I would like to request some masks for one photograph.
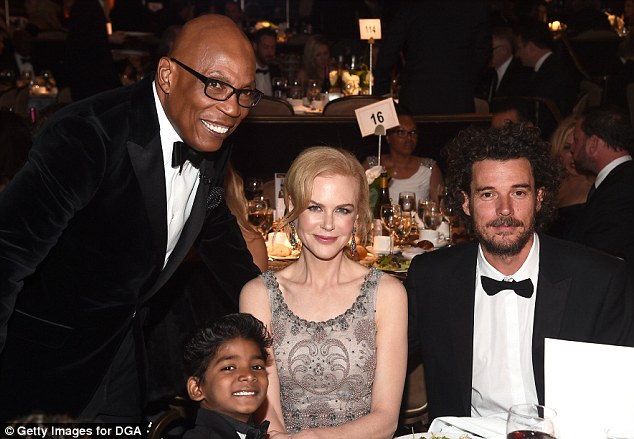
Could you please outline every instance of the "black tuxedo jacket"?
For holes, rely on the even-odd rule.
[[[259,272],[253,263],[236,222],[223,200],[213,195],[215,187],[221,188],[229,147],[225,146],[210,160],[204,160],[200,169],[202,177],[190,216],[167,264],[163,269],[167,239],[166,188],[158,119],[150,77],[137,84],[104,93],[62,109],[37,138],[27,164],[0,196],[0,350],[4,347],[0,360],[0,418],[40,409],[50,413],[79,414],[100,384],[120,345],[133,328],[140,329],[146,304],[174,272],[194,243],[221,288],[209,294],[227,294],[236,304],[242,285]]]
[[[634,280],[634,161],[628,161],[621,164],[612,170],[587,201],[584,209],[567,238],[585,245],[599,249],[626,260],[630,269],[630,273]]]
[[[184,433],[183,439],[241,439],[234,427],[224,417],[213,411],[200,408],[197,414],[195,428]]]
[[[527,96],[527,88],[529,84],[532,73],[531,69],[522,65],[518,58],[514,58],[509,65],[497,87],[497,89],[494,94],[496,96]]]
[[[410,302],[410,340],[412,353],[421,352],[424,366],[430,415],[432,419],[441,416],[470,416],[472,376],[475,275],[478,244],[473,242],[421,255],[414,258],[405,284]],[[532,345],[534,374],[539,402],[544,402],[544,341],[546,337],[579,341],[634,346],[634,294],[624,266],[618,259],[575,244],[540,234],[540,257]]]

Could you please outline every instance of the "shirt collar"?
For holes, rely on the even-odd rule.
[[[552,55],[552,51],[549,51],[543,55],[536,63],[534,67],[534,72],[540,71],[539,70],[547,58],[551,55]]]
[[[152,83],[152,89],[159,122],[160,138],[163,152],[164,164],[167,167],[171,167],[173,143],[177,141],[183,141],[174,128],[167,116],[163,108],[156,90],[155,80]]]
[[[526,259],[520,268],[513,274],[506,276],[500,272],[488,262],[484,256],[481,244],[478,248],[477,266],[479,274],[486,276],[499,281],[512,279],[516,281],[520,281],[530,277],[534,285],[537,285],[537,280],[539,261],[539,240],[538,236],[535,232],[532,237],[534,237],[531,249]]]
[[[604,167],[600,171],[597,175],[594,185],[597,189],[602,182],[614,168],[621,164],[632,160],[632,155],[625,155],[614,160]]]

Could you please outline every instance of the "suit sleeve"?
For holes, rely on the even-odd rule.
[[[260,271],[254,263],[235,218],[224,201],[215,208],[206,220],[197,242],[197,248],[202,258],[216,282],[220,287],[220,293],[225,294],[237,310],[240,291],[245,283],[260,274]]]
[[[76,212],[88,203],[93,196],[104,174],[105,152],[104,142],[97,128],[91,124],[90,119],[78,118],[69,118],[50,126],[39,136],[26,164],[0,196],[0,352],[3,348],[6,340],[7,323],[13,311],[18,294],[21,290],[25,278],[34,272],[56,243]]]
[[[418,316],[418,308],[417,297],[418,293],[415,281],[416,277],[415,272],[420,269],[417,264],[421,258],[415,257],[410,266],[406,280],[404,282],[408,298],[408,354],[408,371],[411,371],[421,360],[422,355],[420,341],[417,324],[421,316]]]

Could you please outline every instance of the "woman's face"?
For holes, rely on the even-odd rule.
[[[399,127],[390,130],[388,137],[391,151],[401,155],[412,155],[416,147],[418,140],[418,133],[416,123],[413,117],[408,115],[401,115],[399,118]]]
[[[299,216],[297,222],[297,233],[302,242],[303,251],[307,251],[319,259],[324,260],[331,260],[340,253],[350,239],[357,216],[358,190],[358,184],[352,176],[335,175],[333,176],[319,176],[315,178],[308,207]]]
[[[565,139],[563,148],[560,152],[560,158],[561,162],[565,169],[567,173],[573,175],[577,175],[578,173],[575,167],[574,160],[571,151],[571,147],[573,140],[573,130],[571,129],[568,133]]]
[[[325,70],[329,63],[330,57],[329,47],[326,45],[317,45],[316,50],[314,56],[315,65],[323,71],[325,72]]]

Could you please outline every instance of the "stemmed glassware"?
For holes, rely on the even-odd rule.
[[[399,239],[399,244],[401,247],[406,243],[407,239],[411,232],[412,228],[412,217],[410,212],[405,212],[401,210],[399,216],[398,214],[395,228],[395,232]]]
[[[396,227],[401,210],[399,205],[389,204],[381,204],[381,211],[380,216],[383,224],[389,232],[390,242],[390,247],[389,254],[392,255],[393,253],[393,241],[392,236]]]
[[[449,236],[446,238],[449,244],[452,244],[453,228],[456,224],[458,216],[456,210],[453,208],[448,199],[446,190],[440,202],[440,209],[442,213],[444,218],[447,222],[449,227]]]
[[[410,226],[407,236],[413,232],[413,228],[417,227],[416,223],[413,218],[415,212],[416,206],[416,196],[414,192],[399,192],[399,204],[403,213],[403,214],[407,214],[410,218]]]
[[[255,199],[248,201],[248,220],[250,224],[256,228],[256,230],[261,231],[262,226],[266,220],[268,205],[267,201],[261,198],[255,198]]]
[[[439,206],[434,203],[430,203],[425,206],[423,210],[423,215],[422,220],[424,224],[427,229],[435,230],[442,224],[443,215],[441,211]]]
[[[526,438],[549,439],[556,439],[558,435],[556,421],[557,413],[551,408],[544,406],[530,403],[513,405],[509,410],[507,416],[507,423],[506,430],[508,439],[522,439]]]
[[[263,193],[263,181],[260,179],[251,177],[246,179],[244,186],[244,190],[247,200],[253,200],[258,197],[261,197]]]

